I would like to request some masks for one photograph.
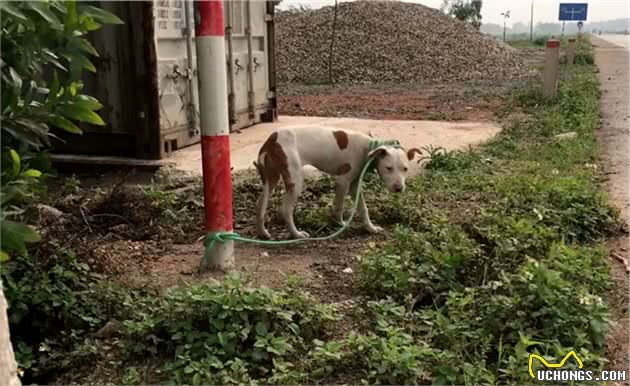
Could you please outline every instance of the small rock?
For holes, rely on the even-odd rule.
[[[566,132],[568,133],[564,133],[553,136],[558,139],[569,139],[576,138],[577,136],[577,132]]]
[[[260,255],[263,257],[269,257],[269,254],[266,252],[262,252]]]
[[[121,223],[123,224],[118,224],[114,226],[113,226],[109,229],[111,230],[118,233],[125,233],[129,231],[129,225],[125,223]]]
[[[123,326],[122,323],[116,320],[109,320],[103,327],[93,334],[93,337],[103,339],[109,338],[116,335],[121,331]]]
[[[352,268],[348,267],[346,268],[341,272],[346,273],[353,273],[353,272]]]
[[[65,214],[58,209],[51,206],[42,204],[38,204],[36,207],[39,213],[40,219],[42,222],[47,223],[55,222],[63,220]]]

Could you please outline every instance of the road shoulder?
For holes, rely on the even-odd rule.
[[[630,180],[629,143],[630,139],[629,84],[629,51],[625,48],[597,38],[593,38],[595,62],[599,71],[598,76],[602,93],[600,101],[602,124],[597,134],[600,145],[600,164],[606,179],[606,189],[613,204],[618,207],[626,224],[630,223],[630,204],[628,184]],[[628,317],[629,287],[628,275],[620,262],[611,258],[611,272],[615,285],[609,300],[611,319],[615,324],[607,341],[607,356],[610,361],[609,368],[614,369],[626,370],[630,367],[629,352],[629,321]],[[609,243],[610,255],[624,258],[628,262],[629,256],[628,249],[630,241],[627,234]]]

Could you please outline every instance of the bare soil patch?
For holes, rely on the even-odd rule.
[[[399,120],[436,120],[494,122],[505,101],[505,96],[508,91],[525,80],[508,80],[442,83],[348,85],[344,84],[330,85],[313,85],[287,84],[280,87],[278,100],[280,114],[335,117],[352,117],[370,119]]]

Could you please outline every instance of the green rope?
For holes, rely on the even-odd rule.
[[[363,167],[362,171],[353,184],[352,190],[353,200],[353,204],[350,215],[347,221],[342,220],[342,227],[333,233],[327,236],[285,240],[262,240],[244,237],[234,232],[214,232],[207,235],[204,241],[205,247],[205,251],[200,268],[207,265],[211,253],[217,242],[224,243],[228,240],[265,245],[286,245],[308,241],[326,241],[335,238],[346,230],[351,223],[357,209],[361,191],[361,187],[364,176],[371,170],[371,166],[375,158],[368,158]],[[367,153],[381,146],[396,147],[400,147],[399,141],[370,140]]]

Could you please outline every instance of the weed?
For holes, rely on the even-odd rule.
[[[121,379],[122,384],[129,385],[138,385],[142,383],[142,379],[141,375],[136,367],[130,367],[125,370],[124,374]]]
[[[241,285],[239,275],[232,275],[219,284],[206,284],[171,290],[154,307],[138,311],[134,318],[126,321],[128,354],[132,356],[154,355],[166,359],[164,369],[172,380],[178,383],[239,383],[271,376],[279,377],[283,370],[275,367],[309,345],[314,338],[324,337],[328,324],[336,319],[331,307],[316,304],[306,297],[294,293],[263,288],[257,289],[248,289]]]
[[[544,98],[540,86],[532,86],[513,91],[511,102],[531,115],[513,122],[494,139],[476,151],[447,151],[431,148],[425,173],[411,180],[405,198],[387,201],[387,214],[381,216],[381,224],[400,224],[390,241],[378,249],[372,247],[361,259],[359,285],[370,297],[382,300],[370,310],[376,324],[369,324],[362,345],[389,337],[383,331],[397,331],[396,340],[403,347],[409,343],[402,338],[411,336],[415,346],[420,341],[436,353],[421,370],[436,383],[529,383],[526,367],[529,351],[558,358],[573,348],[578,351],[596,368],[603,364],[602,349],[608,323],[607,307],[602,298],[610,284],[604,250],[596,244],[619,228],[619,217],[601,192],[592,168],[586,167],[596,158],[596,143],[593,132],[598,124],[598,86],[590,67],[579,64],[562,68],[564,75],[555,98]],[[422,377],[401,360],[399,366],[387,372],[403,374],[399,379],[366,378],[376,382],[420,382]],[[331,355],[323,367],[336,369],[331,361],[345,362]],[[569,139],[558,139],[553,136],[571,131],[577,133]],[[350,350],[351,345],[346,341],[339,351]],[[387,342],[380,342],[384,354]]]
[[[25,372],[25,381],[45,379],[67,368],[94,360],[97,356],[97,342],[87,334],[99,328],[111,318],[121,319],[125,317],[129,305],[136,297],[133,293],[123,288],[101,280],[91,272],[87,264],[78,261],[73,253],[57,248],[53,255],[44,260],[29,255],[20,257],[9,263],[0,265],[0,275],[3,281],[5,294],[11,311],[10,316],[11,337],[14,345],[18,364]]]

